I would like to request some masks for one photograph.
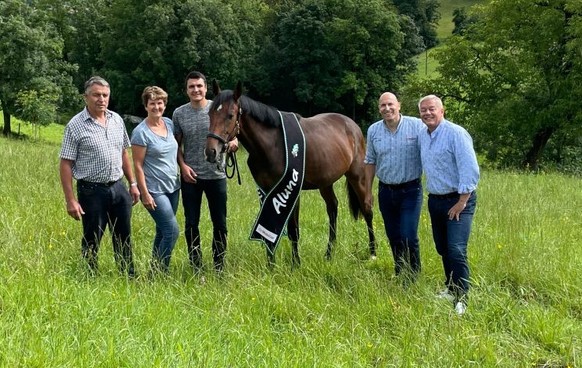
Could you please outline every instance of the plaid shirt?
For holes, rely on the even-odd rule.
[[[105,183],[118,180],[123,177],[122,160],[123,150],[130,147],[130,141],[123,120],[117,113],[107,110],[106,115],[107,123],[105,127],[92,118],[86,108],[73,117],[66,126],[61,147],[60,158],[73,161],[72,170],[73,175],[76,180],[83,180],[91,182]]]

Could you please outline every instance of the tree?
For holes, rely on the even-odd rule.
[[[109,36],[104,33],[106,12],[102,11],[110,5],[110,0],[38,0],[38,7],[42,7],[50,15],[50,19],[63,39],[64,44],[63,55],[63,61],[77,66],[77,71],[73,76],[74,85],[81,89],[85,81],[102,69],[103,65],[100,56],[103,44]]]
[[[125,114],[144,115],[140,95],[147,85],[158,85],[169,93],[168,112],[186,101],[183,80],[190,70],[199,70],[211,78],[221,79],[226,84],[235,83],[238,79],[245,78],[246,72],[251,69],[252,57],[258,47],[255,43],[254,34],[262,22],[261,16],[266,7],[261,0],[236,1],[204,0],[170,1],[152,0],[117,0],[113,1],[99,1],[99,11],[89,4],[75,6],[69,24],[62,27],[74,30],[68,33],[67,43],[68,57],[80,65],[84,80],[92,74],[99,74],[108,80],[112,88],[111,108]],[[87,41],[88,36],[93,38],[92,43]],[[69,0],[69,7],[76,0]],[[95,12],[95,20],[90,17]]]
[[[74,90],[70,75],[76,68],[62,60],[63,41],[53,24],[49,20],[48,13],[35,7],[35,1],[15,0],[7,0],[0,3],[0,51],[0,97],[4,120],[3,135],[11,135],[11,115],[24,118],[32,116],[40,116],[42,111],[46,111],[46,104],[37,102],[29,97],[36,94],[40,97],[50,92],[50,99],[47,103],[55,103],[57,107],[53,117],[58,118],[61,107],[68,105],[71,99],[78,100],[72,94]]]
[[[579,102],[582,97],[582,7],[578,0],[516,0],[511,2],[503,1],[494,1],[485,6],[477,8],[476,22],[467,28],[464,35],[451,37],[450,42],[434,56],[440,63],[438,70],[441,76],[424,83],[424,89],[441,95],[448,100],[447,107],[450,114],[466,124],[473,131],[477,148],[484,152],[489,160],[500,165],[517,165],[534,170],[538,169],[546,149],[554,137],[560,137],[560,144],[580,144],[576,138],[581,133],[582,113]]]
[[[471,24],[475,23],[476,19],[475,17],[470,17],[467,13],[467,9],[464,7],[454,9],[453,14],[453,18],[454,28],[452,32],[453,35],[463,35],[465,31]]]
[[[56,121],[57,115],[56,107],[58,102],[55,95],[46,90],[39,92],[35,90],[30,91],[24,91],[17,94],[17,110],[20,118],[31,123],[34,129],[34,138],[39,139],[40,126],[45,126]]]
[[[409,16],[414,22],[422,39],[423,39],[426,49],[434,47],[438,44],[438,40],[436,30],[440,18],[440,14],[438,10],[440,6],[440,2],[437,0],[394,0],[394,3],[401,14]]]
[[[280,108],[295,111],[308,115],[324,111],[342,112],[358,121],[370,122],[377,114],[377,99],[380,93],[387,89],[397,89],[404,83],[405,75],[416,68],[411,53],[422,51],[422,41],[409,17],[398,15],[396,9],[388,2],[381,0],[336,0],[318,1],[307,0],[284,4],[277,8],[269,25],[270,29],[257,64],[262,66],[257,70],[252,81],[258,93],[267,98],[268,102]]]

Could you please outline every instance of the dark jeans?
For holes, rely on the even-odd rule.
[[[473,192],[468,200],[465,208],[461,213],[458,221],[455,219],[449,220],[448,211],[458,202],[459,196],[454,194],[442,196],[429,195],[428,202],[428,206],[431,219],[433,236],[437,252],[441,256],[445,275],[445,283],[451,292],[459,298],[464,296],[469,292],[470,285],[469,279],[470,275],[467,253],[468,242],[470,235],[473,218],[476,206],[477,198],[476,192]]]
[[[82,247],[82,254],[92,270],[96,270],[98,265],[98,252],[101,239],[106,228],[108,225],[111,233],[115,260],[121,272],[126,272],[131,276],[135,275],[130,234],[131,224],[132,200],[121,179],[111,185],[77,181],[77,188],[78,200],[85,213],[82,217],[83,232]]]
[[[156,225],[156,233],[153,244],[152,255],[152,268],[155,270],[160,270],[164,272],[168,272],[172,252],[179,236],[179,226],[175,215],[178,207],[179,199],[179,189],[172,193],[151,194],[154,199],[156,206],[154,210],[148,210]]]
[[[418,180],[399,185],[387,185],[380,182],[379,186],[378,199],[380,211],[383,217],[384,225],[393,255],[395,271],[396,275],[407,269],[411,271],[413,276],[417,274],[421,271],[421,265],[418,232],[419,221],[422,204],[422,186],[419,179]]]
[[[205,193],[210,213],[210,217],[213,225],[213,233],[212,246],[214,265],[217,270],[222,270],[227,246],[227,226],[226,222],[227,212],[227,186],[226,179],[209,180],[197,179],[197,182],[193,184],[182,181],[182,196],[185,218],[185,234],[190,262],[197,269],[202,268],[202,255],[199,226],[201,211],[202,197]]]

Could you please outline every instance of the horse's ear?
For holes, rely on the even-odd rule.
[[[221,91],[221,90],[217,80],[215,79],[213,79],[213,93],[216,97]]]
[[[242,82],[240,81],[239,80],[235,88],[234,92],[234,96],[233,96],[235,101],[239,101],[238,100],[242,94]]]

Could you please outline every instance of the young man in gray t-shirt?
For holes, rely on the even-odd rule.
[[[201,211],[202,195],[206,195],[211,218],[213,225],[213,235],[212,244],[214,267],[218,272],[223,269],[227,243],[227,226],[226,222],[227,208],[227,189],[225,173],[214,164],[207,162],[204,157],[204,149],[210,124],[208,112],[212,101],[206,99],[207,87],[206,77],[202,73],[194,71],[187,74],[185,86],[190,102],[179,107],[174,111],[172,119],[175,126],[175,136],[179,146],[178,153],[178,161],[181,173],[182,198],[185,216],[185,234],[190,262],[197,272],[202,268],[202,256],[199,225]],[[228,142],[228,150],[235,152],[238,148],[238,139]]]

